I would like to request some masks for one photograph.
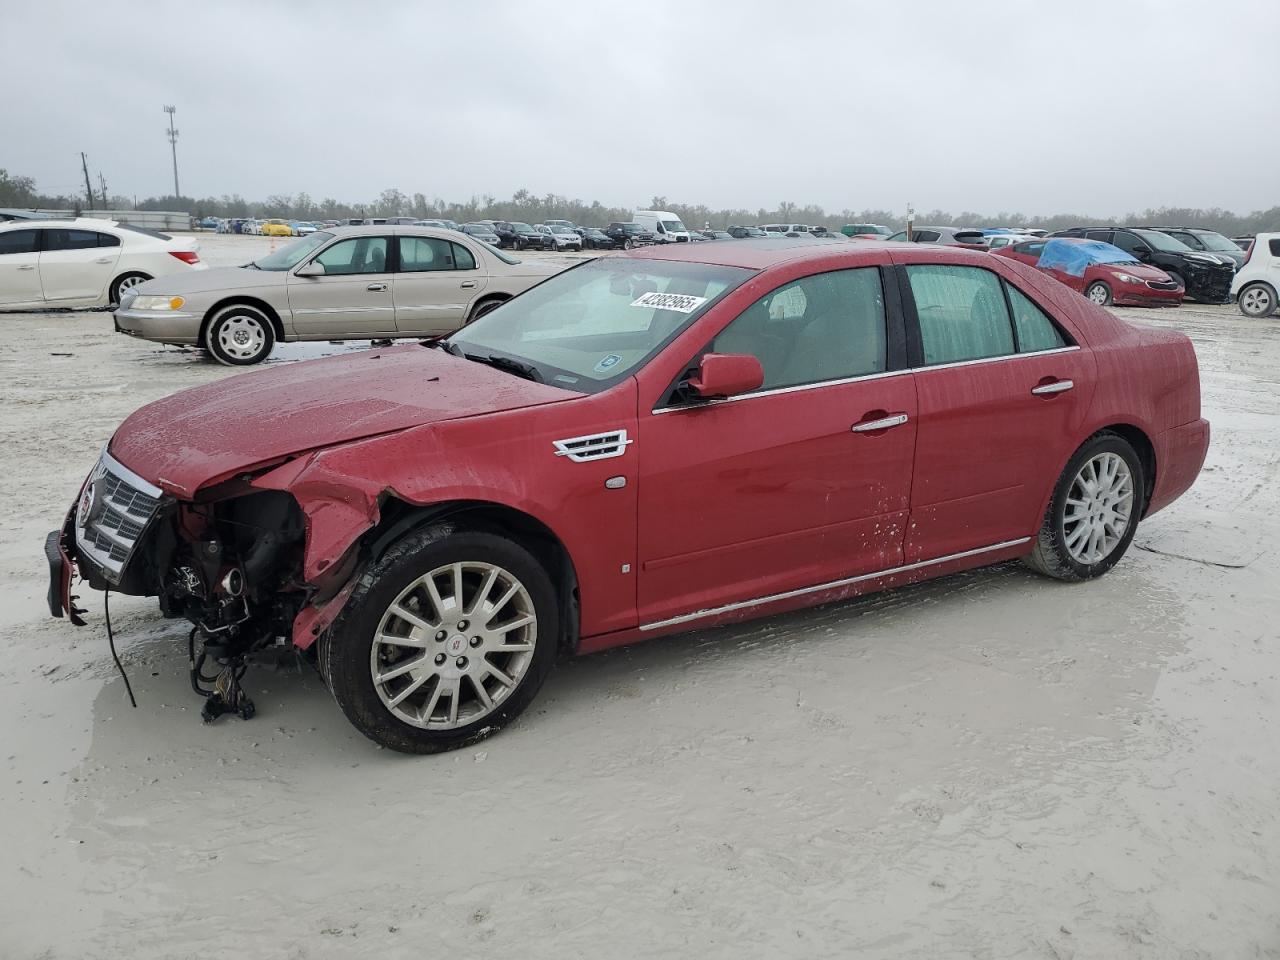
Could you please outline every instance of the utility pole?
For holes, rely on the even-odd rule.
[[[94,205],[94,200],[92,188],[87,166],[87,159],[85,153],[81,151],[82,163],[84,173],[88,203],[88,209],[92,209]]]
[[[176,141],[180,132],[174,126],[174,115],[177,107],[170,105],[166,105],[163,109],[170,117],[168,130],[166,131],[171,147],[173,162],[174,186],[174,191],[175,201],[180,195],[176,154]]]

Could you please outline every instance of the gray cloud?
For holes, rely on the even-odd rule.
[[[785,199],[834,209],[876,207],[1117,213],[1159,205],[1222,206],[1243,212],[1277,204],[1276,129],[1269,71],[1280,30],[1280,5],[1271,0],[1078,0],[1071,4],[1019,2],[735,2],[371,3],[84,4],[47,1],[6,7],[5,71],[11,92],[0,104],[0,164],[54,192],[78,189],[80,149],[105,173],[112,192],[145,196],[172,190],[163,103],[177,104],[183,193],[194,195],[297,193],[348,200],[371,198],[388,186],[450,199],[527,188],[623,205],[645,203],[654,195],[717,206],[772,206]]]

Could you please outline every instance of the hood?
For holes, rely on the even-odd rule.
[[[136,293],[147,295],[179,295],[276,286],[284,286],[288,276],[287,271],[271,271],[240,267],[222,267],[196,272],[185,271],[150,280],[133,288]]]
[[[1163,269],[1140,263],[1109,263],[1107,264],[1097,264],[1093,266],[1115,273],[1119,272],[1125,273],[1143,280],[1166,281],[1171,279]]]
[[[280,462],[307,451],[436,422],[573,399],[579,394],[523,379],[499,370],[415,344],[330,358],[279,365],[187,390],[140,408],[121,425],[108,445],[112,456],[144,478],[178,497],[190,498],[196,491],[240,473]]]

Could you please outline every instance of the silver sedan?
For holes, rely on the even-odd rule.
[[[245,265],[153,280],[131,288],[114,315],[118,332],[160,343],[205,346],[222,364],[249,365],[265,360],[277,341],[364,339],[424,336],[449,333],[562,269],[564,265],[545,261],[523,261],[456,231],[416,226],[381,225],[325,229],[293,241],[267,257]]]

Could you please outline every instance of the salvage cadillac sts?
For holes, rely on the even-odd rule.
[[[528,706],[557,659],[685,629],[743,620],[1020,557],[1047,576],[1082,582],[1106,573],[1127,551],[1139,522],[1185,492],[1199,473],[1209,442],[1194,351],[1184,335],[1130,325],[1034,269],[1010,259],[936,245],[849,244],[776,238],[719,244],[676,244],[586,262],[547,280],[443,340],[278,367],[190,390],[140,409],[117,430],[49,543],[51,613],[83,621],[72,592],[77,574],[94,589],[157,597],[164,615],[191,621],[192,684],[208,697],[205,714],[252,710],[237,682],[255,650],[288,642],[313,660],[351,723],[377,742],[397,750],[433,753],[494,733]]]

